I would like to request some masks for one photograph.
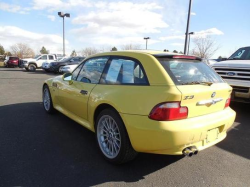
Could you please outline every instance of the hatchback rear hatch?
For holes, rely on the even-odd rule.
[[[192,56],[178,55],[172,55],[168,56],[160,55],[155,55],[155,56],[164,68],[175,84],[177,88],[181,93],[182,97],[180,105],[188,108],[188,118],[205,115],[208,114],[223,110],[227,107],[230,101],[230,96],[232,89],[228,84],[224,82],[222,78],[212,69],[205,63],[201,61],[201,59]]]

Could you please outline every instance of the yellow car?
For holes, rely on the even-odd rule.
[[[229,107],[232,88],[226,83],[207,65],[197,57],[153,51],[122,51],[97,54],[86,59],[71,73],[46,80],[43,86],[43,101],[44,109],[51,114],[55,109],[92,131],[96,134],[97,143],[103,156],[112,163],[119,164],[132,160],[138,152],[162,154],[191,156],[223,140],[235,119],[236,113]]]

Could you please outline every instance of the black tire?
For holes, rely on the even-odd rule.
[[[132,160],[136,157],[138,153],[134,150],[129,139],[125,126],[121,118],[118,113],[114,110],[110,108],[107,108],[100,113],[97,118],[95,126],[96,138],[97,144],[101,153],[107,161],[108,161],[114,164],[122,164]],[[105,138],[104,137],[101,132],[105,132],[100,130],[103,123],[101,121],[105,119],[107,117],[111,117],[115,122],[117,126],[113,129],[118,129],[117,132],[119,133],[118,137],[120,140],[120,148],[116,147],[116,149],[118,148],[119,149],[116,154],[118,154],[113,158],[111,158],[107,156],[107,152],[105,153],[104,154],[105,150],[110,149],[110,145],[107,141],[114,141],[112,140],[107,140],[108,138],[104,141],[102,141],[101,137]],[[117,144],[112,143],[113,144],[112,148],[112,152]],[[109,137],[110,139],[110,135],[108,135]],[[111,138],[113,138],[113,134]],[[111,125],[114,126],[114,124]],[[105,146],[105,148],[102,147]]]
[[[36,67],[37,68],[35,64],[29,64],[28,67],[29,72],[30,71],[34,71],[32,72],[36,71]]]
[[[54,109],[52,100],[49,88],[47,85],[44,85],[43,90],[42,98],[43,102],[43,106],[46,112],[50,114],[53,114],[55,111],[55,109]],[[47,105],[45,104],[46,100],[45,102],[46,99],[45,96],[47,92],[48,94],[49,99],[47,99],[47,102],[49,102],[49,105]]]
[[[49,72],[49,70],[47,69],[43,69],[46,71],[44,72]]]

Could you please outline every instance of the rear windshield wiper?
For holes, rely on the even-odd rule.
[[[183,82],[182,85],[194,85],[198,84],[211,86],[213,83],[211,82],[206,82],[202,81],[202,82],[197,81],[194,81],[190,82]]]

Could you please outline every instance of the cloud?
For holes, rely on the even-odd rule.
[[[177,35],[175,36],[160,37],[159,39],[162,41],[173,40],[174,40],[178,39],[183,40],[185,39],[185,35]]]
[[[28,12],[27,13],[28,8],[23,8],[18,5],[9,4],[2,2],[0,2],[0,10],[14,13],[27,14]]]
[[[23,43],[27,44],[36,52],[40,50],[42,46],[45,46],[52,53],[62,53],[62,44],[63,40],[60,36],[52,34],[43,34],[31,32],[14,26],[0,26],[0,35],[1,45],[8,49],[11,45],[18,43]],[[65,43],[67,44],[69,43],[66,39]]]
[[[216,28],[212,28],[210,29],[194,32],[194,35],[192,36],[197,37],[205,37],[209,35],[223,35],[224,33]],[[171,36],[161,37],[158,39],[162,41],[175,40],[183,40],[185,39],[185,35],[173,35]]]
[[[60,0],[33,0],[33,9],[38,10],[44,10],[53,11],[58,10],[62,11],[66,10],[70,10],[76,7],[84,7],[84,8],[93,6],[94,3],[91,3],[91,1],[85,0],[68,0],[64,1]]]
[[[113,41],[112,43],[125,42],[134,42],[143,41],[143,37],[151,34],[160,33],[162,28],[167,28],[168,24],[164,21],[162,15],[156,11],[162,8],[158,5],[154,3],[141,3],[141,4],[129,2],[114,2],[108,3],[100,2],[96,4],[97,10],[90,12],[87,14],[79,16],[73,19],[72,23],[76,25],[82,25],[82,27],[80,28],[70,30],[76,37],[85,42],[88,40],[96,41],[102,44],[109,43],[109,41]]]
[[[205,37],[209,35],[224,35],[224,33],[216,28],[212,28],[210,29],[204,30],[196,32],[194,32],[194,36],[197,37],[197,36],[200,37]]]
[[[52,21],[55,21],[56,17],[53,15],[48,15],[47,18],[48,18]]]
[[[197,14],[195,12],[191,12],[191,15],[195,16]]]

